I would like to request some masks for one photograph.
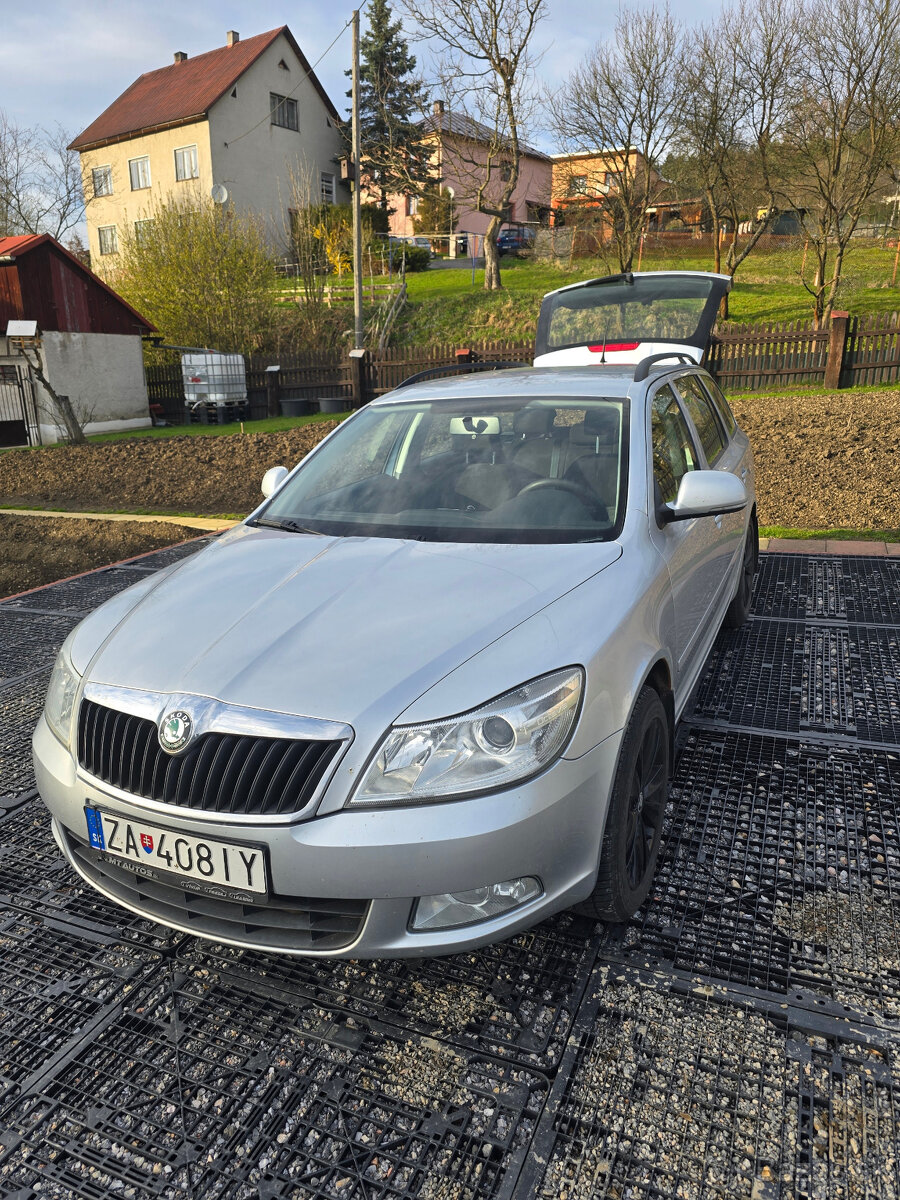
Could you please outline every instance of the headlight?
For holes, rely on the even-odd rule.
[[[353,805],[381,805],[430,802],[504,787],[537,774],[562,753],[577,716],[583,683],[583,670],[570,667],[534,680],[500,696],[477,709],[436,723],[394,727],[386,736],[349,803]]]
[[[59,740],[67,747],[71,745],[71,731],[75,699],[81,677],[76,673],[69,657],[66,645],[64,645],[57,657],[50,679],[44,705],[44,714],[50,727]]]

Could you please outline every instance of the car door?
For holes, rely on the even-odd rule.
[[[692,423],[703,453],[707,469],[726,471],[741,478],[744,454],[738,442],[730,438],[721,416],[696,373],[687,373],[677,377],[674,382],[688,416]],[[730,600],[742,553],[748,510],[711,517],[718,534],[714,558],[711,565],[715,575],[715,607],[720,608]]]
[[[660,524],[656,515],[661,505],[675,501],[681,480],[688,471],[702,469],[704,465],[693,429],[682,410],[679,400],[670,384],[666,383],[651,392],[649,400],[649,416],[652,457],[650,538],[666,562],[672,590],[675,633],[675,652],[678,668],[678,684],[694,675],[707,640],[703,635],[712,616],[720,580],[717,559],[720,533],[714,518],[706,517]]]

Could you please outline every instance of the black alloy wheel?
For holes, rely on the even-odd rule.
[[[593,894],[578,908],[589,916],[610,921],[622,921],[633,915],[647,897],[654,875],[668,791],[670,731],[668,718],[660,696],[652,687],[645,686],[639,696],[623,739],[605,826],[596,885]]]

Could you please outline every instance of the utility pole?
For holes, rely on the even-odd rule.
[[[351,176],[353,187],[353,267],[354,289],[354,348],[358,350],[364,347],[361,221],[360,178],[359,78],[359,10],[355,10],[352,19],[352,154]]]

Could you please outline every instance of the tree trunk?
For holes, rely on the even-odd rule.
[[[53,405],[62,420],[69,442],[73,444],[86,444],[86,438],[67,396],[58,394],[49,382],[44,373],[39,350],[35,348],[34,359],[28,359],[33,372],[44,389],[50,397]]]
[[[502,288],[500,269],[500,258],[496,242],[501,223],[501,217],[493,216],[484,239],[484,253],[485,259],[484,290],[498,290]]]

